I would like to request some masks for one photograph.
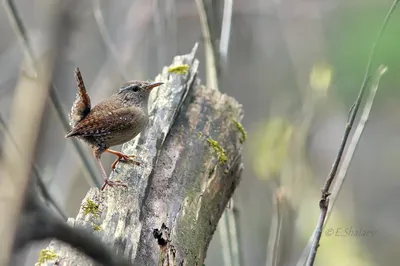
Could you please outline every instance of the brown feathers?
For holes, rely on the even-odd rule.
[[[148,122],[148,102],[150,91],[155,87],[162,85],[162,83],[152,83],[141,81],[130,82],[119,89],[117,93],[91,108],[90,98],[87,93],[79,68],[76,68],[75,75],[78,86],[78,92],[70,113],[69,117],[72,128],[67,134],[65,138],[76,137],[83,140],[91,146],[95,157],[101,169],[105,182],[102,189],[107,185],[116,186],[127,186],[121,183],[117,183],[109,180],[100,159],[102,153],[107,151],[119,156],[112,168],[115,168],[116,163],[122,159],[130,160],[131,156],[107,149],[113,146],[122,144],[136,137],[146,126]]]
[[[89,95],[87,93],[83,80],[81,73],[79,69],[80,68],[76,68],[75,73],[75,77],[77,82],[78,90],[77,95],[76,93],[76,98],[73,104],[69,115],[70,125],[73,127],[79,122],[83,120],[89,113],[91,108],[91,104]]]

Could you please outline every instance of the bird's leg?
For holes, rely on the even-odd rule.
[[[120,181],[113,181],[109,180],[101,161],[101,153],[97,151],[94,151],[94,155],[102,173],[104,179],[104,183],[101,188],[102,192],[107,185],[108,185],[111,187],[118,186],[122,186],[126,188],[128,188],[128,186]]]
[[[109,149],[106,150],[106,151],[117,156],[118,157],[113,163],[111,167],[113,170],[115,169],[118,162],[122,159],[126,161],[130,161],[135,164],[138,165],[140,165],[140,163],[132,159],[136,157],[135,155],[127,155],[117,151]]]

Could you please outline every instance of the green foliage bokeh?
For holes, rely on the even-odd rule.
[[[386,3],[377,4],[355,5],[355,7],[344,6],[334,11],[326,18],[325,25],[328,50],[330,61],[334,68],[335,72],[334,83],[338,96],[342,98],[346,105],[351,105],[358,93],[362,82],[370,52],[379,30],[390,6],[390,2],[382,1]],[[378,44],[372,67],[372,74],[376,71],[377,67],[382,64],[388,67],[388,72],[382,80],[381,83],[380,97],[377,98],[376,104],[381,104],[383,99],[390,97],[399,99],[400,91],[400,10],[395,10]]]

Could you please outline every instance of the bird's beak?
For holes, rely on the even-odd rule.
[[[158,83],[153,83],[148,86],[147,85],[147,90],[149,90],[149,91],[156,87],[157,87],[163,84],[162,82],[156,82]]]

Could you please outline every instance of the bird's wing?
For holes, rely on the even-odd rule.
[[[91,108],[91,104],[89,95],[87,93],[83,80],[81,73],[79,69],[80,68],[76,68],[75,73],[75,77],[77,82],[78,90],[77,95],[76,93],[76,98],[73,104],[69,115],[70,125],[74,126],[85,118],[89,113]]]
[[[81,121],[69,132],[67,133],[66,137],[77,136],[85,136],[83,137],[92,136],[104,136],[114,132],[123,130],[131,126],[135,121],[141,117],[142,113],[137,107],[132,106],[130,107],[123,107],[118,109],[102,108],[95,108]]]

